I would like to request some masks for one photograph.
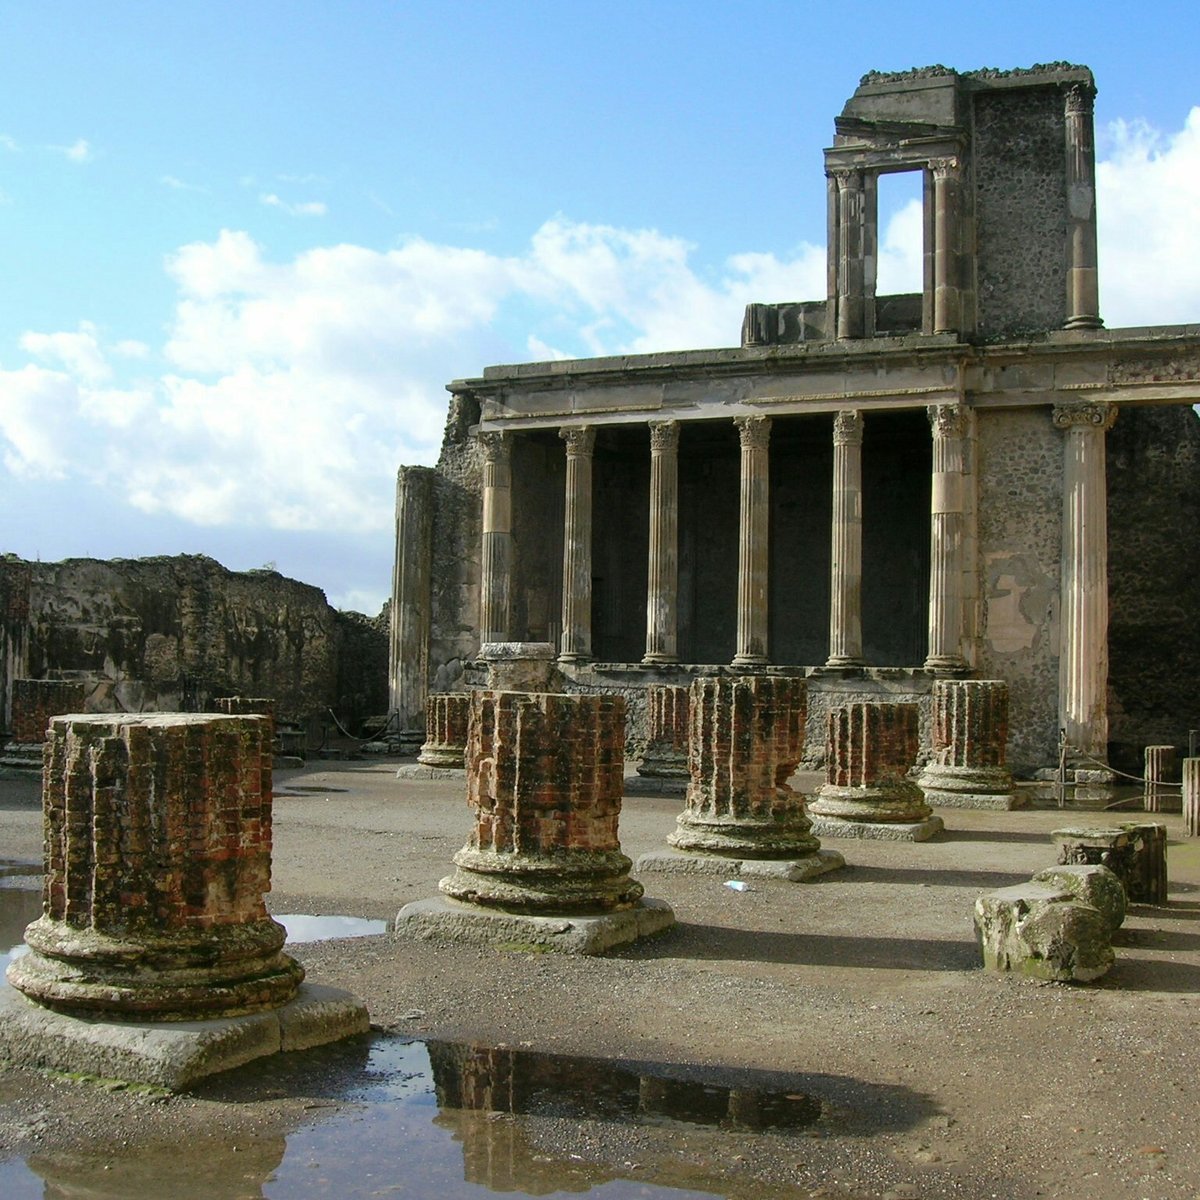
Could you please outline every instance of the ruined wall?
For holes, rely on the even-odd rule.
[[[332,610],[320,589],[265,571],[234,573],[202,555],[126,560],[72,559],[57,563],[25,564],[31,576],[25,634],[25,676],[83,683],[87,712],[201,711],[220,695],[239,694],[274,698],[282,717],[299,720],[318,717],[330,706],[345,724],[386,710],[387,636],[377,621]]]
[[[1200,418],[1191,406],[1124,408],[1107,436],[1110,618],[1109,734],[1112,765],[1140,774],[1143,748],[1149,744],[1174,745],[1186,751],[1188,729],[1200,727],[1200,699],[1195,682],[1200,676],[1200,496]]]
[[[1061,327],[1066,319],[1066,265],[1067,225],[1064,98],[1057,86],[1005,92],[981,92],[974,97],[974,156],[976,217],[978,334],[988,340]]]
[[[984,629],[979,649],[978,676],[1006,680],[1011,688],[1009,764],[1016,772],[1057,762],[1059,626],[1063,437],[1053,426],[1049,409],[977,411],[979,486],[978,528]]]

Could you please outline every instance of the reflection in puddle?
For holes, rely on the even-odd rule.
[[[700,1200],[707,1197],[772,1200],[808,1195],[808,1191],[727,1177],[725,1165],[747,1142],[730,1143],[733,1132],[758,1139],[753,1157],[793,1163],[798,1152],[791,1131],[860,1133],[910,1125],[925,1114],[919,1098],[901,1088],[873,1087],[832,1076],[790,1077],[751,1071],[724,1073],[682,1066],[621,1063],[443,1042],[381,1038],[307,1056],[281,1056],[213,1080],[204,1094],[212,1101],[276,1087],[298,1096],[325,1095],[344,1103],[329,1119],[282,1136],[246,1136],[233,1142],[181,1140],[169,1146],[119,1149],[109,1143],[85,1152],[51,1152],[0,1165],[0,1193],[8,1200],[291,1200],[322,1197],[398,1197],[458,1200],[498,1192],[543,1196],[582,1195],[610,1200]],[[679,1136],[690,1138],[681,1154]]]
[[[288,943],[302,943],[341,938],[353,938],[384,933],[388,931],[388,922],[381,919],[367,919],[344,916],[320,916],[296,914],[273,915],[287,929]]]

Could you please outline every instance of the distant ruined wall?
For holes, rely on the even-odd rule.
[[[87,712],[202,711],[218,696],[237,694],[274,698],[281,718],[311,722],[332,707],[344,724],[385,711],[387,639],[377,622],[331,609],[320,589],[263,570],[235,574],[203,555],[107,561],[74,558],[57,563],[25,563],[9,558],[0,563],[0,600],[15,593],[22,572],[28,572],[28,601],[24,621],[5,617],[5,658],[12,658],[12,645],[23,639],[23,677],[74,681],[83,684]],[[14,677],[5,665],[6,697]]]
[[[1145,745],[1173,745],[1187,751],[1187,730],[1200,727],[1200,621],[1200,418],[1191,406],[1124,409],[1107,436],[1110,613],[1109,738],[1113,766],[1140,773]]]

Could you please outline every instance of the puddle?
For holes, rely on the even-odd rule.
[[[584,1196],[615,1200],[698,1200],[702,1197],[774,1200],[810,1195],[808,1190],[725,1173],[735,1152],[788,1165],[812,1148],[811,1136],[907,1127],[925,1115],[923,1101],[900,1087],[869,1086],[836,1076],[789,1076],[755,1071],[723,1072],[671,1065],[620,1063],[458,1043],[381,1038],[314,1057],[285,1055],[211,1081],[202,1092],[211,1100],[236,1100],[268,1087],[349,1102],[336,1115],[285,1134],[244,1136],[235,1143],[185,1138],[170,1146],[121,1149],[110,1144],[83,1152],[41,1152],[0,1166],[0,1192],[9,1200],[86,1197],[90,1200],[224,1200],[230,1198],[402,1197],[456,1200],[502,1192],[549,1197]]]
[[[289,942],[294,944],[341,938],[354,938],[388,932],[389,922],[382,919],[367,919],[344,916],[327,916],[296,914],[273,914],[274,918],[286,927]]]
[[[273,789],[273,796],[344,793],[350,789],[340,787],[293,784],[285,783]]]

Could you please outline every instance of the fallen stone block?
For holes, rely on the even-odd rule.
[[[1111,932],[1115,932],[1123,923],[1126,913],[1126,892],[1119,878],[1104,865],[1059,865],[1040,871],[1033,877],[1033,881],[1067,892],[1074,898],[1097,909],[1106,918]]]
[[[1116,960],[1110,944],[1109,920],[1099,910],[1076,899],[1062,887],[1033,882],[985,893],[975,901],[975,924],[986,969],[1017,972],[1033,978],[1063,982],[1087,982],[1103,976]]]

